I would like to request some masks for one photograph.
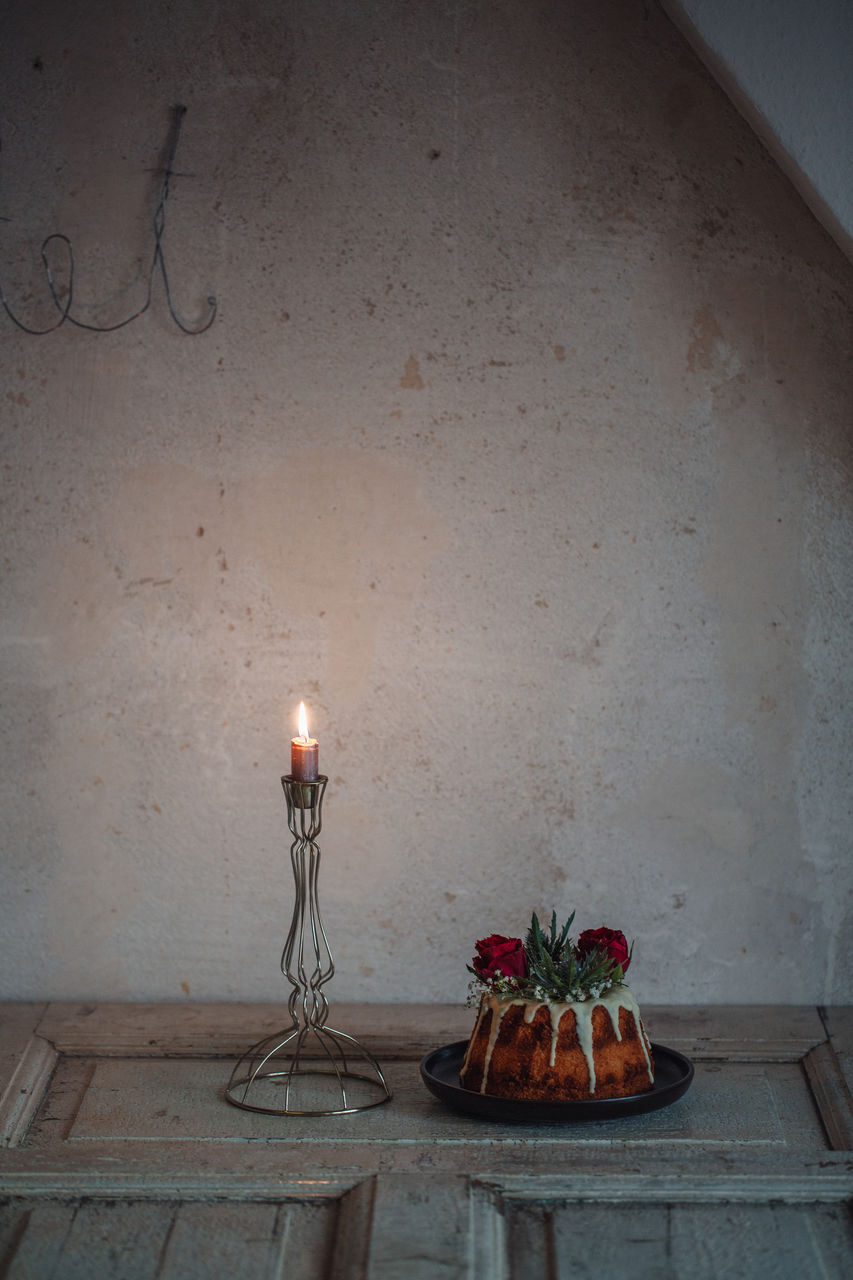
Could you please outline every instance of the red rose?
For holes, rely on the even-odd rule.
[[[624,934],[620,931],[602,927],[596,929],[585,930],[579,935],[577,947],[582,958],[597,948],[604,950],[610,959],[616,964],[621,965],[623,973],[627,970],[630,960],[630,952]]]
[[[527,967],[522,940],[518,938],[509,938],[496,934],[475,943],[477,954],[472,961],[472,967],[480,979],[487,982],[499,976],[522,978],[526,976]]]

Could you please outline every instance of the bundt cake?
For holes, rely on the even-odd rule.
[[[554,1003],[483,993],[478,1016],[459,1074],[462,1086],[484,1094],[536,1101],[575,1101],[621,1097],[651,1090],[654,1079],[650,1048],[632,992],[621,983],[600,996],[584,1001]]]
[[[632,955],[622,933],[604,927],[583,932],[576,943],[568,936],[575,913],[558,932],[554,912],[549,933],[542,931],[535,913],[525,941],[494,934],[476,943],[476,954],[469,968],[481,993],[478,1015],[460,1070],[460,1085],[481,1094],[532,1101],[583,1101],[625,1097],[651,1090],[655,1082],[652,1055],[635,997],[622,980]]]

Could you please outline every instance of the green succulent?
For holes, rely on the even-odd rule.
[[[525,976],[507,976],[498,972],[484,979],[469,964],[468,969],[474,976],[472,995],[483,988],[503,998],[522,998],[553,1002],[580,1002],[597,998],[613,986],[622,982],[624,975],[623,965],[612,957],[605,946],[597,946],[582,953],[569,935],[575,916],[573,911],[563,926],[558,930],[556,912],[552,912],[550,928],[544,931],[535,912],[523,946],[527,972]]]
[[[604,947],[597,947],[582,956],[568,935],[576,913],[572,914],[558,933],[556,913],[553,912],[549,934],[544,933],[534,912],[525,943],[525,952],[528,963],[528,983],[537,988],[537,997],[555,1001],[580,1001],[597,996],[623,978],[623,966],[613,961]]]

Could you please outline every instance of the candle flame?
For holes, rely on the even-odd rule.
[[[303,743],[307,743],[309,739],[307,716],[304,701],[301,701],[299,706],[298,721],[299,736]]]

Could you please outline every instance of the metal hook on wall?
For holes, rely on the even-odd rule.
[[[59,314],[58,321],[43,329],[35,329],[23,323],[13,312],[0,281],[0,304],[17,327],[29,334],[39,336],[55,331],[67,322],[79,328],[94,332],[111,332],[124,327],[137,319],[147,311],[151,303],[155,276],[159,270],[162,280],[169,312],[176,325],[186,334],[197,335],[206,332],[214,322],[217,312],[217,299],[213,294],[206,298],[209,309],[209,316],[195,328],[185,324],[177,313],[172,299],[163,246],[170,181],[173,176],[191,176],[175,174],[174,165],[182,124],[187,108],[180,103],[172,108],[170,124],[163,153],[162,180],[158,202],[152,220],[154,243],[144,303],[138,310],[115,324],[101,326],[84,322],[72,314],[74,275],[74,256],[72,243],[67,236],[59,232],[50,233],[41,244],[41,258],[51,298]],[[65,298],[60,298],[47,248],[55,242],[65,245],[67,281]]]

